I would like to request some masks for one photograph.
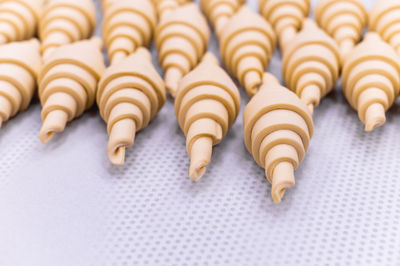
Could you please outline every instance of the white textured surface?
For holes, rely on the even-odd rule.
[[[214,149],[213,160],[205,176],[196,185],[186,177],[189,163],[185,150],[185,140],[176,122],[171,98],[152,124],[138,135],[134,147],[128,150],[125,167],[114,167],[108,162],[105,154],[107,138],[105,125],[94,109],[72,123],[65,132],[46,145],[39,143],[40,107],[36,102],[24,113],[7,123],[0,131],[0,266],[176,265],[400,265],[400,175],[398,169],[400,162],[400,115],[397,107],[390,109],[387,125],[369,134],[363,132],[363,126],[337,89],[325,99],[315,113],[315,135],[305,161],[296,172],[296,186],[287,192],[282,204],[274,205],[270,196],[270,186],[265,179],[263,170],[256,165],[244,147],[241,115],[221,145]],[[269,70],[280,76],[280,60],[277,52]],[[248,102],[248,97],[242,94],[242,106]],[[217,51],[215,39],[211,44],[211,49]],[[255,1],[248,1],[255,8]]]

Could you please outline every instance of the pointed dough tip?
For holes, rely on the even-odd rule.
[[[365,131],[369,132],[373,130],[378,127],[382,126],[386,121],[385,111],[384,106],[378,103],[374,103],[367,108],[365,118]]]
[[[192,165],[193,164],[191,161],[191,165],[189,170],[189,177],[196,182],[205,174],[206,170],[207,162],[200,162],[195,165],[197,166]]]
[[[165,73],[165,84],[168,91],[173,97],[175,97],[177,92],[179,83],[183,76],[182,72],[178,69],[173,67],[169,68],[168,68]]]
[[[49,131],[44,131],[43,128],[40,132],[40,139],[43,144],[45,144],[50,141],[53,137],[55,133],[56,132],[51,130]]]
[[[377,117],[372,121],[370,121],[365,124],[365,131],[370,132],[374,130],[374,129],[383,125],[386,121],[385,117]]]
[[[108,157],[111,163],[115,165],[123,165],[125,161],[125,156],[126,146],[117,146],[109,152],[108,153]]]
[[[314,105],[312,104],[308,104],[307,107],[311,115],[313,115],[314,109]]]
[[[262,83],[262,79],[258,72],[254,71],[250,71],[246,73],[244,79],[244,86],[246,89],[247,93],[251,96],[252,96],[256,94],[258,90],[258,86]]]

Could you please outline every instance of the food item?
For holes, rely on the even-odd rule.
[[[16,41],[26,40],[32,38],[36,34],[38,22],[41,15],[44,0],[4,0],[0,2],[0,15],[1,19],[0,24],[0,44]]]
[[[189,172],[190,178],[196,181],[203,175],[211,159],[212,151],[212,147],[220,142],[234,122],[238,114],[240,107],[240,97],[238,89],[227,73],[222,68],[218,66],[218,60],[211,54],[207,52],[202,61],[193,71],[186,75],[180,83],[179,89],[175,101],[175,113],[180,126],[186,137],[186,148],[191,160]]]
[[[375,5],[370,12],[369,17],[369,27],[371,31],[375,31],[380,34],[381,38],[390,44],[396,51],[400,56],[400,2],[396,0],[379,0]]]
[[[210,34],[207,22],[196,4],[192,3],[177,8],[168,16],[161,20],[156,30],[156,44],[159,54],[159,58],[160,64],[164,71],[166,86],[171,95],[175,96],[178,86],[179,81],[192,69],[196,66],[207,49]]]
[[[188,3],[192,2],[192,0],[153,0],[154,3],[156,7],[158,16],[160,20],[165,17],[176,9]]]
[[[346,98],[353,108],[357,110],[359,118],[365,125],[365,131],[371,131],[386,122],[385,111],[392,105],[399,94],[400,86],[400,57],[391,46],[384,42],[377,33],[369,32],[361,43],[354,48],[351,53],[345,60],[342,75],[342,88]]]
[[[245,87],[247,93],[251,96],[257,92],[258,87],[261,83],[264,70],[268,65],[274,51],[276,44],[276,38],[272,28],[266,20],[259,15],[253,12],[244,5],[225,25],[220,38],[220,54],[225,65],[228,69],[239,81],[241,85]]]
[[[245,4],[245,0],[201,0],[201,5],[204,12],[210,21],[214,28],[218,36],[220,36],[224,27],[231,17],[237,12],[241,5]]]
[[[270,74],[265,73],[263,79],[263,84],[258,92],[250,101],[246,107],[244,113],[244,134],[246,147],[253,157],[257,164],[265,169],[265,174],[268,180],[272,185],[271,195],[275,203],[280,202],[286,189],[293,186],[295,182],[294,175],[294,171],[303,159],[313,133],[313,124],[312,117],[304,103],[293,93],[280,85],[277,79]]]
[[[367,22],[367,14],[361,1],[357,0],[322,0],[318,3],[315,14],[317,23],[331,36],[335,39],[339,46],[342,60],[348,55],[360,39]]]
[[[20,42],[13,42],[6,44],[0,46],[0,126],[11,117],[24,110],[28,107],[36,88],[37,71],[41,68],[40,44],[38,40],[32,38],[32,40]]]
[[[96,19],[95,8],[92,0],[49,0],[45,6],[43,14],[40,20],[39,32],[42,45],[43,58],[46,60],[55,49],[59,46],[89,38],[92,34],[96,25]]]
[[[317,26],[312,20],[306,19],[302,30],[286,48],[283,59],[282,68],[283,77],[288,87],[298,95],[307,105],[312,114],[314,107],[318,105],[321,99],[334,88],[339,76],[340,62],[339,50],[334,40]]]
[[[40,133],[40,138],[43,143],[48,142],[56,132],[63,132],[67,122],[79,116],[94,103],[98,81],[105,68],[101,51],[102,45],[102,41],[96,37],[89,40],[78,41],[72,44],[64,45],[57,48],[44,63],[39,75],[39,96],[43,107],[41,113],[43,124]]]
[[[120,0],[109,6],[105,12],[105,18],[103,24],[103,34],[108,52],[108,54],[111,64],[117,63],[135,51],[139,46],[146,46],[150,44],[156,23],[156,15],[154,7],[150,0]]]
[[[108,158],[113,164],[122,165],[125,159],[125,152],[126,148],[132,146],[134,142],[136,132],[146,127],[155,116],[164,104],[166,99],[165,92],[165,87],[162,79],[152,65],[149,51],[144,48],[138,48],[135,52],[124,59],[118,64],[110,66],[104,73],[99,83],[99,87],[97,93],[97,103],[99,107],[101,116],[107,124],[107,130],[109,135],[109,139],[107,151]]]
[[[301,29],[303,20],[308,16],[310,8],[310,0],[259,0],[259,11],[262,16],[270,22],[278,36],[280,46],[281,50],[292,40],[300,29]]]

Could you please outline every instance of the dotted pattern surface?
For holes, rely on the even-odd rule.
[[[196,184],[188,178],[189,161],[185,149],[185,139],[176,122],[171,98],[151,125],[138,134],[133,148],[128,149],[125,167],[113,167],[106,158],[106,128],[95,108],[70,124],[64,133],[45,145],[39,143],[40,106],[36,101],[28,110],[4,125],[0,132],[0,265],[13,266],[166,265],[400,265],[400,175],[398,169],[400,162],[400,115],[397,104],[388,114],[387,124],[371,133],[364,133],[362,125],[337,88],[321,104],[314,112],[315,134],[305,160],[296,173],[296,186],[288,191],[282,203],[275,206],[270,196],[270,185],[265,179],[263,169],[258,167],[243,146],[242,113],[222,143],[214,148],[213,159],[204,177]],[[279,51],[274,56],[269,70],[279,77],[281,64]],[[250,99],[242,92],[242,109]],[[214,38],[210,45],[212,51],[217,52],[217,43]],[[256,1],[247,1],[252,8],[256,8]],[[373,1],[364,1],[370,7]]]

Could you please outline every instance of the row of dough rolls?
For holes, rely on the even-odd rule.
[[[316,26],[310,21],[299,35],[305,37],[298,39],[297,43],[292,43],[300,30],[304,18],[308,13],[310,5],[308,1],[260,1],[261,16],[242,5],[244,1],[202,0],[201,5],[216,32],[220,42],[220,51],[222,60],[229,71],[243,86],[252,98],[245,108],[244,115],[244,134],[246,147],[260,166],[264,168],[266,176],[272,185],[271,193],[275,202],[281,202],[285,189],[294,185],[294,171],[303,159],[313,133],[313,124],[310,111],[319,101],[319,96],[327,93],[334,85],[339,75],[338,50],[334,41],[326,40],[326,34],[321,31],[315,36]],[[196,180],[208,163],[213,143],[220,140],[216,134],[221,131],[219,123],[215,130],[215,119],[208,124],[211,128],[200,125],[197,130],[194,123],[190,124],[201,137],[195,138],[196,134],[192,133],[183,121],[188,118],[179,114],[179,101],[174,106],[181,126],[187,136],[187,151],[191,158],[190,177]],[[309,107],[288,89],[280,85],[277,79],[270,74],[264,72],[274,51],[277,35],[281,46],[286,45],[285,54],[292,55],[284,61],[286,76],[291,79],[292,89],[307,97]],[[202,68],[205,78],[219,72],[211,68],[210,63],[203,63],[197,68]],[[314,56],[316,50],[329,53],[331,62]],[[211,117],[210,110],[224,110],[220,108],[207,108],[204,112]],[[226,111],[219,111],[220,114],[227,116]],[[301,48],[308,44],[313,44],[308,48]],[[309,60],[309,64],[301,64],[305,60]],[[208,130],[206,134],[199,129]],[[321,64],[324,68],[320,72]]]
[[[166,91],[164,82],[152,64],[150,52],[146,48],[151,42],[158,26],[157,16],[170,11],[180,6],[168,0],[123,0],[119,1],[111,0],[103,0],[103,7],[105,18],[103,24],[103,35],[108,53],[110,65],[100,78],[96,99],[100,114],[107,125],[107,132],[109,136],[107,148],[107,155],[111,163],[118,165],[124,164],[126,153],[126,149],[134,144],[136,132],[145,128],[157,114],[166,101]]]

